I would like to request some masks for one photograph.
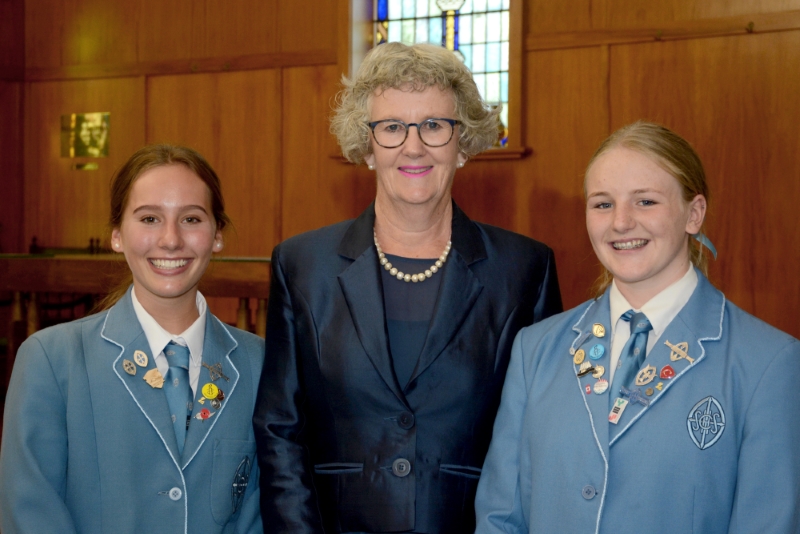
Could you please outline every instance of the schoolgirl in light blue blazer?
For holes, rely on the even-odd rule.
[[[587,228],[595,251],[611,278],[598,298],[521,331],[515,341],[500,406],[476,498],[477,533],[783,533],[800,533],[800,456],[795,452],[800,439],[800,390],[795,371],[800,363],[800,342],[737,308],[703,276],[704,257],[693,239],[711,245],[701,233],[708,193],[700,160],[688,143],[664,127],[640,122],[621,129],[604,142],[590,163],[586,174]],[[622,316],[627,307],[648,317],[646,357],[630,383],[621,383],[627,356],[634,355],[637,335]]]
[[[7,397],[0,455],[0,528],[4,534],[44,532],[75,533],[246,533],[263,531],[259,508],[258,471],[251,420],[264,352],[263,339],[224,324],[211,314],[196,288],[213,252],[222,249],[222,230],[227,220],[216,174],[200,155],[187,148],[160,145],[142,148],[118,171],[112,186],[112,247],[125,254],[134,282],[110,308],[89,317],[42,330],[25,341],[18,352]],[[165,393],[172,368],[164,353],[172,352],[168,341],[186,347],[190,354],[184,412],[176,416]]]

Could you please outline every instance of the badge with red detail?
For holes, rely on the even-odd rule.
[[[586,384],[585,388],[585,392],[587,395],[591,394],[592,390],[592,389],[591,385],[587,384]]]
[[[199,420],[203,420],[204,421],[216,414],[214,413],[213,413],[209,410],[207,408],[203,408],[196,414],[195,418]]]
[[[669,365],[665,365],[662,369],[660,373],[660,378],[663,379],[671,379],[675,376],[675,372],[673,368]]]

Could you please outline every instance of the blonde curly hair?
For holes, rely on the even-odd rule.
[[[387,89],[401,89],[410,88],[414,91],[421,91],[434,85],[442,90],[451,90],[454,98],[456,119],[460,121],[459,150],[469,158],[491,147],[498,137],[498,121],[499,109],[493,109],[484,102],[468,68],[450,51],[439,46],[428,44],[407,45],[400,43],[386,43],[373,48],[366,56],[353,79],[342,78],[343,88],[337,96],[330,129],[337,139],[345,159],[359,165],[372,151],[369,126],[371,97]]]

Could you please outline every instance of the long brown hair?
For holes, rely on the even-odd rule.
[[[643,121],[638,121],[621,128],[603,141],[588,163],[585,174],[587,176],[592,165],[601,155],[618,146],[634,150],[650,158],[676,179],[681,187],[684,201],[689,202],[698,195],[704,195],[708,206],[710,202],[710,194],[703,165],[698,155],[689,142],[674,132],[659,124]],[[705,247],[689,238],[689,260],[707,276],[708,260],[703,251]],[[614,278],[604,266],[602,272],[595,284],[595,297],[601,296]],[[700,229],[700,233],[705,233],[705,220]]]
[[[141,175],[154,168],[169,165],[184,165],[205,183],[210,192],[212,212],[218,230],[222,230],[231,222],[225,211],[225,206],[219,178],[209,163],[195,150],[182,146],[162,144],[156,144],[143,147],[131,156],[114,175],[111,182],[109,227],[113,230],[121,226],[124,213],[134,184]],[[131,270],[126,270],[124,277],[98,304],[94,310],[101,311],[111,307],[123,296],[132,282]]]

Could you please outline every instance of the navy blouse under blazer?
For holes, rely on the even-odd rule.
[[[100,534],[183,533],[222,534],[263,532],[259,514],[258,469],[255,463],[255,443],[250,419],[263,358],[263,339],[226,325],[207,312],[202,361],[210,366],[218,365],[227,379],[212,380],[207,366],[201,369],[199,386],[213,381],[226,395],[218,410],[196,401],[183,452],[179,454],[166,396],[143,380],[144,373],[156,368],[150,346],[132,307],[130,291],[109,310],[75,321],[45,329],[28,338],[19,349],[7,395],[0,458],[0,523],[3,534],[58,533]],[[122,366],[138,349],[148,354],[148,363],[130,376]],[[196,418],[203,407],[214,414],[204,421]]]
[[[403,388],[396,379],[388,345],[379,262],[373,241],[374,209],[371,205],[359,218],[296,236],[277,246],[273,254],[267,334],[267,353],[254,420],[261,472],[262,512],[267,533],[380,532],[408,531],[441,534],[464,534],[474,529],[474,494],[488,444],[513,341],[518,329],[562,310],[552,251],[540,242],[498,228],[473,222],[453,203],[452,249],[441,275],[441,286],[426,342],[408,383]]]

